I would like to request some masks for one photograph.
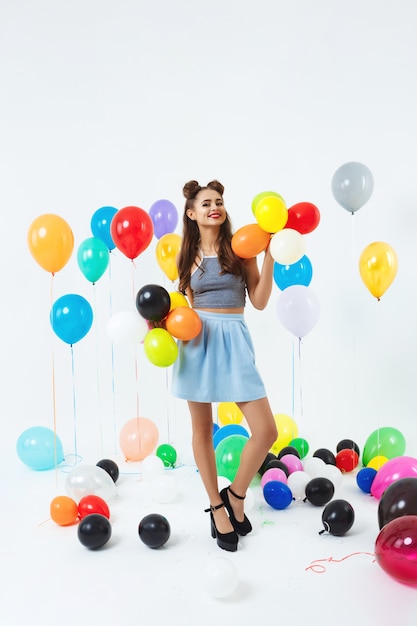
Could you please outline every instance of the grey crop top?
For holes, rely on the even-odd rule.
[[[193,293],[193,306],[196,308],[210,308],[214,309],[231,308],[242,308],[245,306],[246,288],[245,281],[239,276],[229,273],[221,274],[221,267],[217,256],[204,256],[199,266],[194,271],[191,276],[190,287]]]

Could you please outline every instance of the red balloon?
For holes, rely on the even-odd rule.
[[[391,521],[382,528],[376,540],[375,549],[375,556],[378,563],[384,571],[400,582],[417,585],[417,515],[407,515],[395,519]]]
[[[335,459],[337,468],[342,472],[350,472],[354,470],[358,465],[359,461],[359,457],[356,451],[352,449],[345,449],[339,451],[336,455]]]
[[[301,234],[307,234],[313,231],[318,226],[320,219],[320,213],[318,207],[309,202],[301,202],[294,205],[288,209],[288,219],[285,228],[289,228],[297,231]]]
[[[94,495],[89,495],[82,497],[78,504],[78,514],[81,520],[88,515],[93,514],[99,514],[103,515],[109,519],[110,517],[110,512],[109,508],[107,504],[101,497]]]
[[[140,208],[135,206],[129,206],[119,210],[114,216],[111,222],[110,230],[113,241],[117,248],[123,252],[129,259],[134,259],[148,247],[152,240],[154,232],[152,219],[147,212]]]

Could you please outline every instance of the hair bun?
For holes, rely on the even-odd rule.
[[[224,190],[224,186],[218,180],[214,180],[210,182],[207,185],[208,188],[213,189],[218,192],[221,196],[223,196]]]
[[[195,180],[191,180],[186,183],[183,188],[183,194],[186,199],[191,199],[195,197],[200,190],[201,188],[200,184]]]

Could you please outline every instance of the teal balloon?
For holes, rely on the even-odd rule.
[[[372,459],[377,456],[384,456],[389,459],[392,459],[396,457],[403,456],[406,448],[406,443],[404,435],[397,429],[392,427],[382,427],[372,432],[369,436],[365,443],[362,456],[362,461],[364,466],[367,466]]]
[[[93,319],[93,312],[91,306],[85,298],[77,294],[68,294],[59,298],[53,305],[50,314],[50,321],[55,334],[63,341],[71,345],[76,343],[80,340],[87,334],[91,327]]]
[[[94,212],[90,223],[92,234],[96,237],[102,240],[110,251],[115,248],[115,244],[111,235],[111,223],[113,218],[117,212],[117,208],[110,206],[103,206]]]
[[[227,478],[232,482],[234,479],[240,464],[240,460],[243,449],[248,441],[248,436],[234,434],[236,435],[231,435],[222,440],[215,449],[215,454],[217,474]]]
[[[218,445],[221,441],[227,437],[234,435],[242,435],[248,438],[249,434],[245,428],[239,424],[227,424],[215,430],[213,437],[213,445],[216,450]]]
[[[100,279],[106,270],[109,263],[109,251],[106,244],[100,239],[96,237],[92,237],[83,241],[78,248],[77,257],[78,266],[87,280],[94,284]]]
[[[308,257],[305,254],[300,260],[293,264],[288,265],[284,265],[274,261],[274,267],[273,274],[274,280],[279,289],[283,290],[290,286],[299,285],[309,286],[312,279],[313,270],[312,269],[312,265]]]
[[[374,182],[372,173],[367,166],[358,162],[348,162],[339,167],[334,174],[332,179],[331,186],[333,195],[337,202],[345,209],[353,214],[363,206],[370,198],[373,192]]]
[[[29,428],[22,433],[17,440],[16,449],[19,459],[27,466],[35,470],[46,470],[54,468],[64,460],[63,447],[60,439],[50,428],[39,426]]]

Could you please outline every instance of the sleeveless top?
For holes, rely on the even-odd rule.
[[[245,282],[241,277],[230,273],[221,274],[222,270],[217,256],[203,256],[201,263],[192,273],[190,283],[190,287],[193,293],[193,304],[194,308],[210,308],[214,309],[231,308],[243,308],[245,305],[246,287]]]

